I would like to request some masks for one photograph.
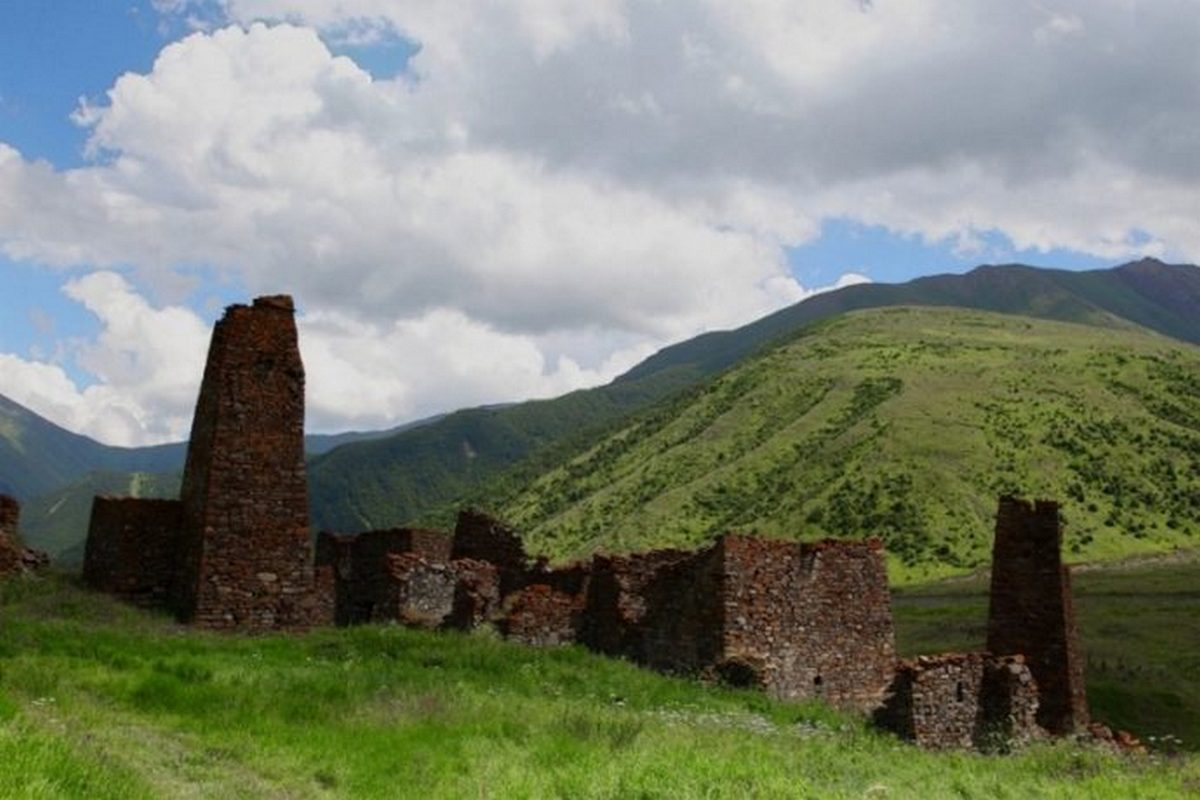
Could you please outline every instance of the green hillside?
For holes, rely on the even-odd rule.
[[[697,385],[811,323],[857,309],[908,305],[965,307],[1126,329],[1136,324],[1188,342],[1200,343],[1200,269],[1145,260],[1113,269],[1082,272],[1042,269],[1018,265],[981,267],[965,275],[932,276],[897,285],[858,285],[818,295],[735,330],[708,333],[660,351],[608,385],[551,400],[523,403],[499,409],[477,409],[455,413],[433,424],[389,438],[338,449],[314,461],[309,472],[316,527],[352,531],[403,523],[477,492],[479,487],[532,456],[545,455],[545,449],[593,438],[608,427],[675,394],[678,390]]]
[[[886,541],[895,578],[905,580],[972,568],[986,563],[997,494],[1009,492],[1062,499],[1068,521],[1067,554],[1076,559],[1113,558],[1131,553],[1200,545],[1200,348],[1150,334],[954,309],[900,308],[857,312],[818,324],[781,347],[732,369],[713,382],[634,421],[540,475],[514,475],[480,493],[478,499],[523,530],[534,550],[563,559],[597,551],[698,544],[731,527],[784,537],[881,536]]]
[[[320,529],[355,531],[398,524],[471,491],[476,486],[545,447],[581,437],[673,395],[702,378],[702,374],[688,368],[670,368],[641,378],[571,393],[552,400],[532,401],[495,408],[479,408],[457,411],[433,423],[391,437],[339,447],[310,462],[309,480],[314,526]]]
[[[25,502],[36,496],[61,489],[95,470],[119,472],[154,472],[174,470],[182,467],[186,445],[181,443],[139,448],[114,447],[101,444],[87,437],[67,431],[0,394],[0,493],[10,494]]]
[[[59,568],[75,569],[82,566],[84,546],[94,496],[101,495],[158,498],[178,497],[180,472],[164,473],[95,471],[62,489],[39,496],[22,507],[21,532],[23,541],[30,546],[46,551]]]
[[[312,459],[309,473],[314,527],[348,532],[420,520],[470,497],[495,498],[492,482],[515,470],[513,481],[625,424],[629,418],[698,385],[812,323],[855,309],[906,305],[963,306],[1128,330],[1135,323],[1185,341],[1200,342],[1200,269],[1147,260],[1109,270],[1075,272],[1018,266],[981,267],[965,275],[936,275],[897,285],[859,285],[816,296],[736,330],[709,333],[665,349],[606,386],[575,392],[556,399],[460,411],[387,432],[306,437]],[[25,517],[34,545],[70,549],[66,542],[84,537],[78,515],[44,515],[74,491],[74,506],[88,505],[93,491],[89,471],[174,473],[182,468],[183,444],[146,448],[110,448],[64,430],[0,397],[0,490],[15,494],[27,504]]]

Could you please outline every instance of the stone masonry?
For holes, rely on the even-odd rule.
[[[581,621],[580,641],[595,651],[645,664],[648,659],[645,638],[647,620],[651,610],[648,605],[648,590],[674,565],[695,559],[695,552],[670,549],[630,555],[596,555],[593,559],[586,600],[587,613]]]
[[[487,515],[472,509],[467,509],[459,513],[454,533],[451,558],[455,559],[468,558],[492,563],[499,570],[501,593],[507,594],[520,588],[525,584],[529,560],[525,552],[519,535],[509,527]]]
[[[21,555],[20,548],[17,543],[17,533],[19,521],[20,507],[17,500],[7,495],[0,495],[0,575],[6,575],[18,572],[21,568]]]
[[[922,747],[933,749],[976,749],[986,751],[1005,750],[1013,744],[1038,738],[1043,732],[1036,722],[1037,688],[1032,675],[1020,656],[996,657],[986,653],[966,653],[919,657],[899,663],[886,702],[874,713],[877,724]]]
[[[256,298],[252,306],[232,305],[215,327],[193,423],[182,484],[181,556],[173,601],[180,618],[206,627],[259,630],[301,625],[309,621],[305,601],[311,598],[314,583],[304,456],[304,376],[290,296]]]
[[[168,507],[158,501],[97,499],[90,530],[84,571],[93,587],[155,600],[162,593],[181,620],[208,628],[250,631],[303,628],[332,621],[334,580],[332,565],[314,569],[308,523],[308,505],[303,443],[304,371],[299,352],[292,299],[287,296],[258,297],[251,306],[231,305],[214,329],[193,423],[181,491],[178,528],[170,531]]]
[[[892,678],[896,657],[890,603],[881,543],[877,540],[799,543],[728,534],[693,559],[675,562],[664,568],[647,593],[648,608],[642,645],[647,664],[674,671],[709,673],[730,683],[761,687],[777,698],[792,700],[819,698],[841,707],[869,710],[877,705]]]
[[[376,609],[387,599],[393,577],[385,557],[391,554],[416,554],[433,563],[449,562],[451,539],[446,533],[426,529],[396,528],[351,535],[341,535],[323,532],[318,536],[316,548],[316,564],[333,566],[336,579],[336,604],[335,621],[340,625],[367,622],[380,616]]]
[[[16,499],[8,495],[0,494],[0,577],[33,571],[46,567],[49,563],[49,558],[44,552],[22,546],[19,534],[20,505]]]
[[[1085,729],[1089,718],[1069,570],[1061,561],[1062,525],[1057,503],[1047,501],[1029,502],[1008,496],[1000,498],[994,542],[987,645],[989,652],[1000,654],[1023,654],[1039,689],[1038,722],[1048,731],[1059,736]]]
[[[530,563],[515,532],[480,512],[460,513],[447,558],[431,549],[414,547],[412,538],[397,532],[372,532],[349,537],[323,533],[318,543],[318,563],[337,563],[339,624],[386,618],[421,627],[466,629],[492,621],[505,636],[531,644],[562,644],[578,641],[599,651],[674,673],[706,675],[740,685],[757,686],[782,699],[822,698],[840,706],[867,710],[877,705],[892,678],[895,661],[894,637],[881,544],[877,540],[802,544],[729,534],[705,550],[690,552],[672,550],[625,556],[596,556],[592,561],[550,570],[544,563]]]
[[[183,506],[178,500],[96,497],[93,502],[85,552],[83,578],[89,586],[144,607],[161,607],[167,602],[173,578]]]

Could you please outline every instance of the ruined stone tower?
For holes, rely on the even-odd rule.
[[[994,541],[987,649],[998,655],[1023,654],[1039,689],[1038,723],[1051,733],[1063,734],[1078,730],[1089,722],[1069,571],[1061,559],[1062,530],[1058,503],[1047,501],[1032,503],[1012,497],[1000,498]]]
[[[181,619],[212,628],[267,629],[305,624],[305,607],[313,588],[303,441],[304,376],[290,296],[257,297],[252,306],[232,305],[215,327],[195,413],[181,491],[182,515],[172,603]]]

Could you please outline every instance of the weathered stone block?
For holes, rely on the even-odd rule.
[[[874,715],[877,724],[922,747],[933,749],[975,749],[995,752],[1044,734],[1036,722],[1037,688],[1031,672],[1020,657],[996,657],[986,653],[951,653],[903,661],[898,665],[885,702]]]
[[[106,592],[143,607],[156,607],[164,604],[170,592],[178,549],[182,507],[178,500],[106,497],[95,497],[93,502],[85,548],[83,575],[85,583],[95,589]]]

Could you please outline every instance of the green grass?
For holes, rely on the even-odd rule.
[[[430,634],[386,626],[320,631],[304,636],[223,637],[182,629],[161,616],[137,612],[54,579],[0,584],[0,786],[4,797],[312,797],[539,797],[1062,798],[1176,797],[1200,784],[1200,767],[1190,757],[1128,759],[1067,743],[1039,746],[1010,758],[924,753],[819,705],[779,705],[756,693],[718,689],[658,675],[572,648],[535,650],[481,635]]]
[[[1200,348],[1153,335],[965,310],[904,307],[852,313],[812,327],[790,342],[742,364],[672,404],[657,409],[540,472],[485,486],[477,498],[524,532],[531,549],[559,560],[585,556],[599,549],[617,551],[701,544],[730,528],[789,538],[882,536],[887,544],[893,581],[917,583],[986,564],[997,496],[1005,492],[1061,499],[1068,519],[1066,554],[1073,560],[1110,559],[1200,545]]]
[[[1200,553],[1184,552],[1158,559],[1077,570],[1072,579],[1085,660],[1089,701],[1094,717],[1112,726],[1131,730],[1161,750],[1200,750]],[[986,577],[976,576],[937,584],[899,589],[892,594],[899,648],[905,656],[953,650],[983,650],[986,640],[987,590]]]

